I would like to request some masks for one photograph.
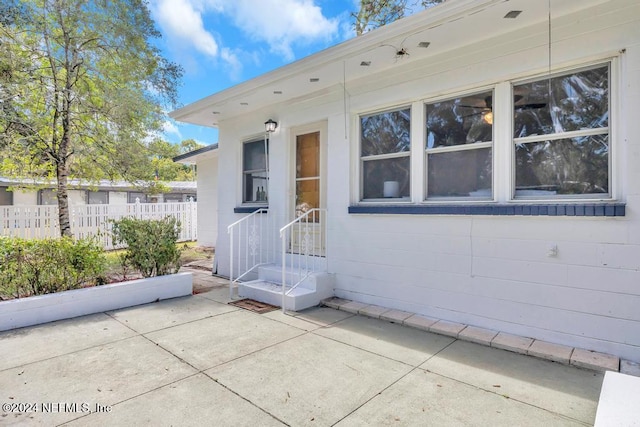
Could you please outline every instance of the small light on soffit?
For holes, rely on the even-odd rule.
[[[371,65],[371,61],[361,61],[360,66],[367,67]]]
[[[249,104],[246,102],[241,102],[240,105],[244,106],[248,106]]]
[[[424,41],[418,43],[418,47],[422,48],[426,48],[430,46],[430,42]]]
[[[313,83],[319,82],[320,79],[318,78],[310,78],[309,81]]]
[[[510,11],[503,17],[509,19],[514,19],[518,17],[522,12],[523,11],[517,10],[513,10],[511,11]]]
[[[274,92],[273,90],[273,94],[280,95],[283,93],[283,92],[279,90],[275,90]]]

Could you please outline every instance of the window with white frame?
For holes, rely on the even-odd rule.
[[[268,196],[268,140],[259,139],[261,140],[250,141],[243,144],[243,203],[252,203],[267,204]]]
[[[492,91],[460,97],[426,105],[426,199],[449,198],[479,198],[490,199],[492,195],[492,151],[493,131]]]
[[[610,104],[610,65],[606,64],[565,74],[514,85],[514,109],[513,122],[515,153],[515,198],[527,197],[542,198],[600,197],[610,194],[610,122],[609,118]]]
[[[361,201],[380,199],[397,200],[410,199],[410,143],[411,110],[409,107],[360,117],[360,147]]]

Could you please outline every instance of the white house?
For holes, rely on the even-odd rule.
[[[244,236],[236,235],[232,254],[228,237],[221,233],[216,244],[219,273],[236,277],[255,264],[246,262],[256,254],[265,257],[256,263],[280,262],[278,229],[314,207],[320,216],[285,229],[285,252],[312,253],[333,280],[331,292],[336,296],[504,332],[613,354],[640,362],[640,46],[640,1],[631,0],[451,0],[445,3],[207,97],[172,113],[176,120],[219,128],[218,167],[218,230],[245,226]],[[265,138],[265,122],[276,121],[278,127]],[[310,245],[306,231],[311,224],[316,241]],[[267,222],[276,226],[263,237]],[[214,178],[200,185],[216,187]]]
[[[142,203],[185,202],[196,199],[197,183],[190,181],[173,181],[163,183],[169,188],[169,192],[163,194],[149,195],[127,182],[102,180],[96,183],[85,183],[78,180],[70,180],[68,193],[70,205],[105,204],[118,205],[130,203],[135,203],[137,199]],[[0,177],[0,206],[49,205],[56,205],[57,201],[54,183]],[[40,189],[34,189],[35,184]]]
[[[185,164],[196,165],[197,169],[197,198],[199,214],[197,227],[198,239],[198,243],[202,246],[215,247],[218,236],[218,205],[217,207],[218,193],[217,183],[218,175],[218,159],[217,152],[218,144],[215,143],[187,153],[174,157],[174,161]]]

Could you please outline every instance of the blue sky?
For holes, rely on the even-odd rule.
[[[152,16],[163,36],[159,45],[166,58],[184,67],[183,85],[179,89],[180,102],[185,105],[338,43],[354,36],[351,13],[357,9],[359,0],[151,0],[150,5]],[[217,141],[217,131],[211,128],[187,125],[168,120],[165,125],[165,138],[174,143],[190,138],[207,145]]]

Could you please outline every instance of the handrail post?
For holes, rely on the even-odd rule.
[[[229,287],[229,298],[233,300],[233,273],[234,261],[233,263],[234,257],[234,246],[233,229],[229,229],[228,231],[230,235],[230,264]]]
[[[255,216],[268,212],[267,208],[260,208],[227,226],[227,230],[230,235],[230,252],[230,274],[229,276],[230,298],[233,299],[233,286],[245,276],[264,263],[263,261],[270,262],[268,252],[264,254],[265,250],[268,251],[268,242],[272,240],[275,248],[275,240],[277,237],[270,234],[272,230],[266,228],[265,223],[269,224],[267,219]],[[239,269],[238,273],[234,278],[234,266]],[[237,232],[237,239],[234,237]],[[250,251],[250,244],[253,245]],[[244,253],[244,263],[242,258]],[[253,239],[252,243],[249,241]]]
[[[285,304],[286,280],[286,231],[280,231],[280,235],[282,248],[282,302],[282,311],[284,315],[286,312]]]

